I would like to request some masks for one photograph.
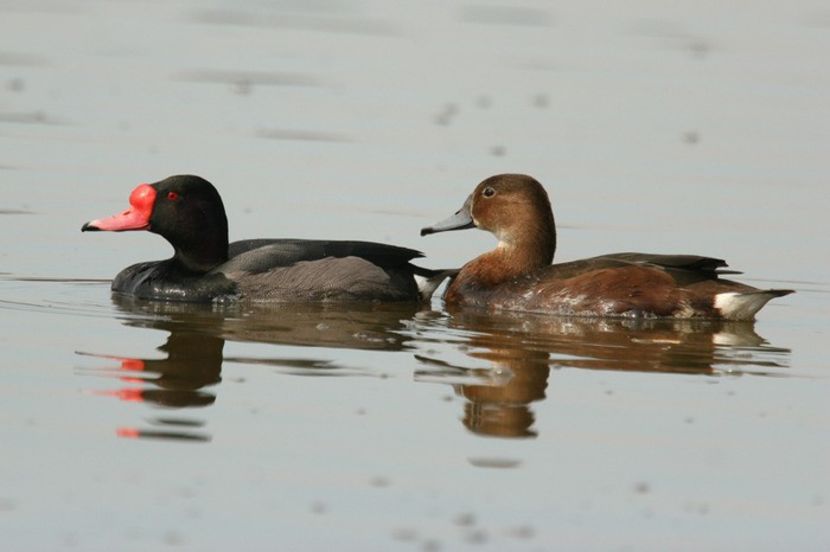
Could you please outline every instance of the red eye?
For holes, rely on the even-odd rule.
[[[174,201],[178,199],[179,198],[179,194],[176,192],[170,191],[172,192],[168,192],[167,196],[168,200]]]

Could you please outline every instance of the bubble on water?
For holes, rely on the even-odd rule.
[[[535,535],[535,530],[532,526],[528,525],[521,525],[516,527],[510,528],[507,533],[510,536],[517,539],[532,539]]]
[[[411,542],[415,541],[418,537],[418,533],[415,529],[406,527],[394,529],[392,533],[392,539],[403,542]]]
[[[176,490],[176,494],[181,498],[187,499],[196,498],[197,494],[194,488],[188,487],[182,487]]]
[[[695,131],[685,131],[682,135],[683,142],[690,145],[694,145],[700,142],[700,136],[699,132]]]
[[[389,479],[383,476],[375,476],[369,479],[369,484],[374,487],[381,488],[388,487],[391,483]]]
[[[482,529],[477,529],[471,531],[467,533],[465,537],[465,541],[471,544],[483,544],[487,542],[488,538],[488,534]]]
[[[248,79],[241,79],[234,82],[232,86],[232,90],[235,94],[242,95],[250,95],[252,88],[252,82]]]
[[[22,92],[25,88],[25,81],[21,78],[12,78],[7,83],[7,90],[14,92]]]
[[[459,110],[457,105],[453,103],[447,103],[439,114],[434,119],[435,123],[441,126],[448,126],[451,122],[453,118],[457,115]]]
[[[470,512],[465,512],[457,515],[453,518],[453,524],[460,526],[471,526],[475,525],[476,521],[476,515]]]
[[[444,547],[439,540],[433,539],[425,540],[421,546],[421,550],[424,552],[438,552]]]
[[[163,535],[163,540],[164,544],[172,546],[177,546],[185,544],[185,540],[183,536],[178,532],[174,530],[169,530]]]
[[[711,45],[702,39],[694,39],[689,43],[688,47],[690,51],[694,57],[702,58],[706,56],[711,50]]]
[[[498,145],[491,147],[490,150],[491,155],[498,157],[502,157],[506,155],[507,151],[506,147],[502,145]]]

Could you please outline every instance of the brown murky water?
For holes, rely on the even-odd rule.
[[[3,369],[0,381],[0,534],[9,550],[229,550],[662,550],[824,550],[830,542],[829,364],[825,350],[830,317],[828,187],[830,10],[821,2],[755,3],[752,9],[711,4],[546,4],[325,2],[66,2],[0,2],[0,314]],[[431,309],[379,306],[202,307],[152,304],[110,297],[108,279],[127,264],[169,254],[161,238],[141,233],[81,235],[81,222],[122,209],[134,184],[186,171],[203,175],[219,186],[228,208],[232,237],[328,237],[386,241],[426,251],[425,267],[455,266],[493,245],[490,235],[470,231],[419,239],[417,229],[453,211],[481,178],[506,171],[529,172],[548,186],[560,229],[560,260],[624,250],[696,253],[725,257],[755,285],[799,290],[763,309],[756,324],[562,320],[536,316],[447,312],[437,299]]]

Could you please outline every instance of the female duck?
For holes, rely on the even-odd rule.
[[[416,250],[372,242],[283,239],[255,239],[228,243],[228,224],[222,200],[213,185],[198,176],[179,175],[151,184],[141,184],[130,194],[130,207],[120,214],[86,223],[81,231],[113,231],[146,230],[161,235],[174,247],[174,256],[168,260],[139,263],[122,270],[112,282],[112,291],[144,299],[201,302],[228,299],[247,299],[255,301],[427,301],[446,273],[424,269],[411,264],[411,259],[424,256]]]
[[[499,240],[497,248],[467,263],[449,285],[444,297],[448,304],[580,316],[607,317],[657,317],[750,320],[772,298],[789,294],[792,290],[774,289],[762,290],[720,278],[721,274],[735,274],[719,269],[728,265],[721,259],[691,255],[662,255],[639,253],[616,253],[570,262],[551,265],[556,247],[556,232],[549,199],[543,187],[530,176],[514,174],[492,176],[480,183],[455,215],[421,231],[420,235],[476,227],[492,232]]]

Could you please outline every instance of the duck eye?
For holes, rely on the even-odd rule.
[[[179,194],[177,192],[171,191],[172,192],[168,192],[167,197],[168,200],[174,201],[178,199],[179,198]]]
[[[483,190],[482,195],[487,198],[493,197],[496,193],[496,190],[492,187],[487,187]]]

